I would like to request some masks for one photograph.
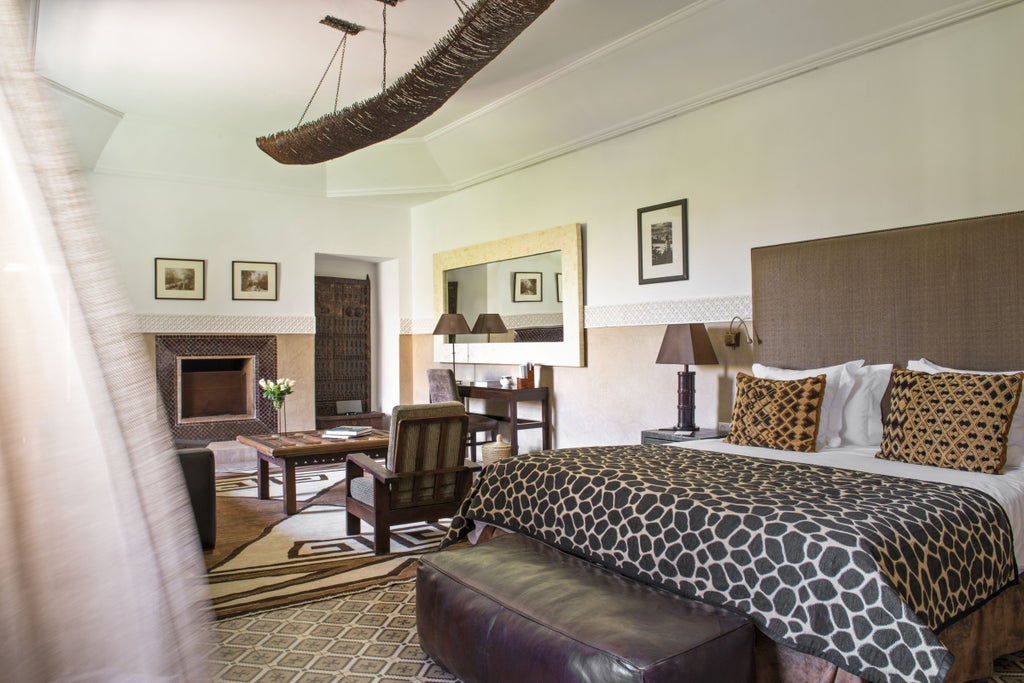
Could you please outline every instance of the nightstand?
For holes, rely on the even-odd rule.
[[[712,439],[724,437],[726,433],[720,432],[716,429],[700,429],[696,432],[692,434],[688,432],[676,432],[670,429],[653,429],[641,431],[641,444],[665,444],[677,442],[706,439]]]

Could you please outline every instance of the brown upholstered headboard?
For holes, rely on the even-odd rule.
[[[903,365],[907,360],[925,357],[945,366],[986,370],[1024,369],[1024,211],[896,229],[751,249],[754,358],[764,364],[792,368],[825,366],[857,358],[865,358],[869,363],[894,362]]]

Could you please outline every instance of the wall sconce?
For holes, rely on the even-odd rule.
[[[740,332],[742,331],[745,335],[747,344],[752,344],[753,340],[745,322],[739,316],[735,316],[730,323],[729,330],[725,333],[724,342],[727,347],[734,348],[738,348],[741,342]]]

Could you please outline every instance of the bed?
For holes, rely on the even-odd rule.
[[[757,666],[759,681],[960,681],[987,675],[994,656],[1024,648],[1024,627],[1016,617],[1024,607],[1018,572],[1024,558],[1024,418],[1015,421],[1024,365],[1020,263],[1024,261],[1024,215],[1015,213],[752,250],[756,365],[739,376],[730,442],[693,442],[675,446],[617,446],[565,449],[516,457],[488,467],[452,524],[446,544],[486,525],[528,535],[640,581],[746,614],[760,631]],[[942,419],[965,420],[981,415],[953,437]]]

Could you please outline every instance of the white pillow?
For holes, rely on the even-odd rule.
[[[840,434],[843,418],[843,410],[854,384],[854,374],[863,364],[864,360],[857,360],[833,366],[802,370],[793,370],[777,368],[756,363],[751,367],[755,377],[778,380],[802,379],[822,374],[826,375],[825,393],[822,404],[820,425],[817,441],[817,448],[840,446]]]
[[[843,421],[840,436],[843,445],[869,446],[880,447],[883,429],[881,411],[881,400],[888,385],[893,366],[892,364],[863,365],[854,374],[854,384],[843,410]]]
[[[1010,424],[1007,441],[1007,454],[1006,463],[1017,466],[1024,462],[1024,417],[1022,417],[1021,404],[1019,403]],[[924,358],[914,361],[908,361],[906,369],[932,374],[943,372],[948,372],[968,374],[1016,374],[1023,371],[1003,371],[997,372],[953,369],[938,365]],[[1024,403],[1023,397],[1021,403]]]

